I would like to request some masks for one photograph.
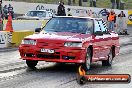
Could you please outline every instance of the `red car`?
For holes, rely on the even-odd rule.
[[[119,39],[118,34],[109,31],[107,27],[105,22],[101,19],[99,18],[79,17],[52,17],[47,23],[44,28],[41,29],[40,33],[35,34],[25,37],[22,43],[19,47],[19,51],[20,53],[21,59],[26,60],[26,64],[31,68],[35,67],[37,65],[38,61],[55,62],[62,63],[78,63],[83,64],[86,70],[89,70],[92,62],[101,61],[103,66],[111,66],[113,58],[117,55],[119,54],[119,47],[120,49],[119,43]],[[39,32],[39,29],[35,30]]]

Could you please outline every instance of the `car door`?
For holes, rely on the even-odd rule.
[[[99,60],[99,58],[102,56],[101,53],[103,52],[101,51],[103,47],[103,43],[102,43],[103,42],[103,33],[100,27],[98,20],[94,20],[94,37],[93,37],[93,40],[92,43],[93,43],[93,60],[97,61],[96,60]],[[100,33],[99,35],[98,33]],[[97,32],[99,32],[97,33]],[[102,33],[102,35],[101,34]]]
[[[98,22],[103,33],[103,39],[102,44],[102,48],[100,48],[101,50],[100,49],[101,53],[100,51],[101,56],[100,59],[107,59],[108,53],[110,52],[111,44],[111,34],[109,32],[105,22],[101,19],[99,20],[98,21]]]

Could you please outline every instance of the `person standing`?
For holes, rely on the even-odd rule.
[[[96,1],[98,0],[90,0],[90,7],[93,7],[91,6],[96,7]]]
[[[119,6],[120,0],[116,0],[116,9],[119,9]]]
[[[118,26],[119,28],[117,32],[120,34],[128,34],[126,29],[127,21],[126,23],[126,18],[124,17],[126,17],[123,11],[121,11],[121,12],[118,16],[119,20],[118,21]]]
[[[3,15],[1,10],[0,12],[0,31],[4,30],[3,29]]]
[[[66,16],[66,14],[64,4],[63,2],[59,2],[59,4],[57,12],[57,16]]]
[[[8,19],[8,14],[7,16],[8,12],[8,8],[6,4],[3,8],[3,11],[4,19]]]
[[[98,13],[99,17],[100,15],[104,21],[107,22],[107,16],[109,12],[108,11],[108,10],[104,8],[105,9],[103,9]]]
[[[111,0],[112,7],[110,8],[115,9],[116,1],[117,0]]]
[[[12,8],[11,4],[9,4],[8,11],[8,13],[11,13],[12,18],[14,18],[14,14],[13,7]]]
[[[90,0],[90,7],[94,6],[93,5],[92,0]]]
[[[114,11],[112,9],[109,13],[107,18],[108,22],[108,26],[109,30],[114,31],[116,31],[114,29],[116,21],[116,15]]]
[[[92,0],[94,8],[95,6],[96,8],[96,0]]]

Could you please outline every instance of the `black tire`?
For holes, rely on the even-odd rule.
[[[36,64],[37,66],[38,61],[30,60],[26,60],[26,63],[29,68],[35,68]]]
[[[102,66],[111,66],[112,65],[113,57],[114,57],[113,53],[113,49],[111,49],[108,55],[108,59],[107,60],[103,60],[102,62]]]
[[[85,84],[87,80],[84,76],[80,76],[77,78],[77,82],[81,85]]]
[[[91,63],[92,57],[92,53],[90,48],[88,48],[87,51],[85,59],[85,64],[84,62],[83,66],[86,72],[87,71],[91,69]]]
[[[56,65],[60,66],[64,66],[66,63],[61,62],[57,62]]]

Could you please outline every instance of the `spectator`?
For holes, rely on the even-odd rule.
[[[0,13],[0,31],[4,30],[3,29],[3,24],[2,13]]]
[[[66,16],[64,4],[63,2],[59,2],[59,4],[57,12],[57,16]]]
[[[92,1],[93,0],[90,0],[90,7],[92,7],[93,6]]]
[[[126,17],[123,11],[122,10],[118,16],[119,17]]]
[[[120,34],[128,34],[126,29],[127,21],[126,23],[126,18],[124,17],[126,17],[123,11],[121,11],[121,12],[118,16],[119,20],[118,21],[118,26],[119,28],[117,32]]]
[[[68,10],[68,16],[72,16],[71,11],[71,9],[70,8],[66,9]]]
[[[13,7],[12,8],[11,4],[9,4],[8,11],[8,13],[11,13],[12,18],[14,18],[14,14]]]
[[[8,14],[7,16],[8,12],[8,8],[6,4],[3,8],[3,11],[4,19],[8,19]]]
[[[119,6],[120,0],[116,0],[116,8],[119,9]]]
[[[102,19],[106,22],[107,22],[107,17],[108,13],[109,13],[107,9],[103,9],[98,13],[99,17],[101,14]]]
[[[96,0],[92,0],[94,8],[95,6],[96,8]]]
[[[112,9],[109,13],[107,18],[108,22],[109,26],[108,24],[109,30],[114,31],[114,29],[116,21],[116,15],[114,11]]]
[[[115,0],[111,0],[112,7],[110,8],[114,9],[116,4],[116,1]]]
[[[90,7],[93,7],[91,6],[96,7],[96,1],[98,0],[90,0]]]

